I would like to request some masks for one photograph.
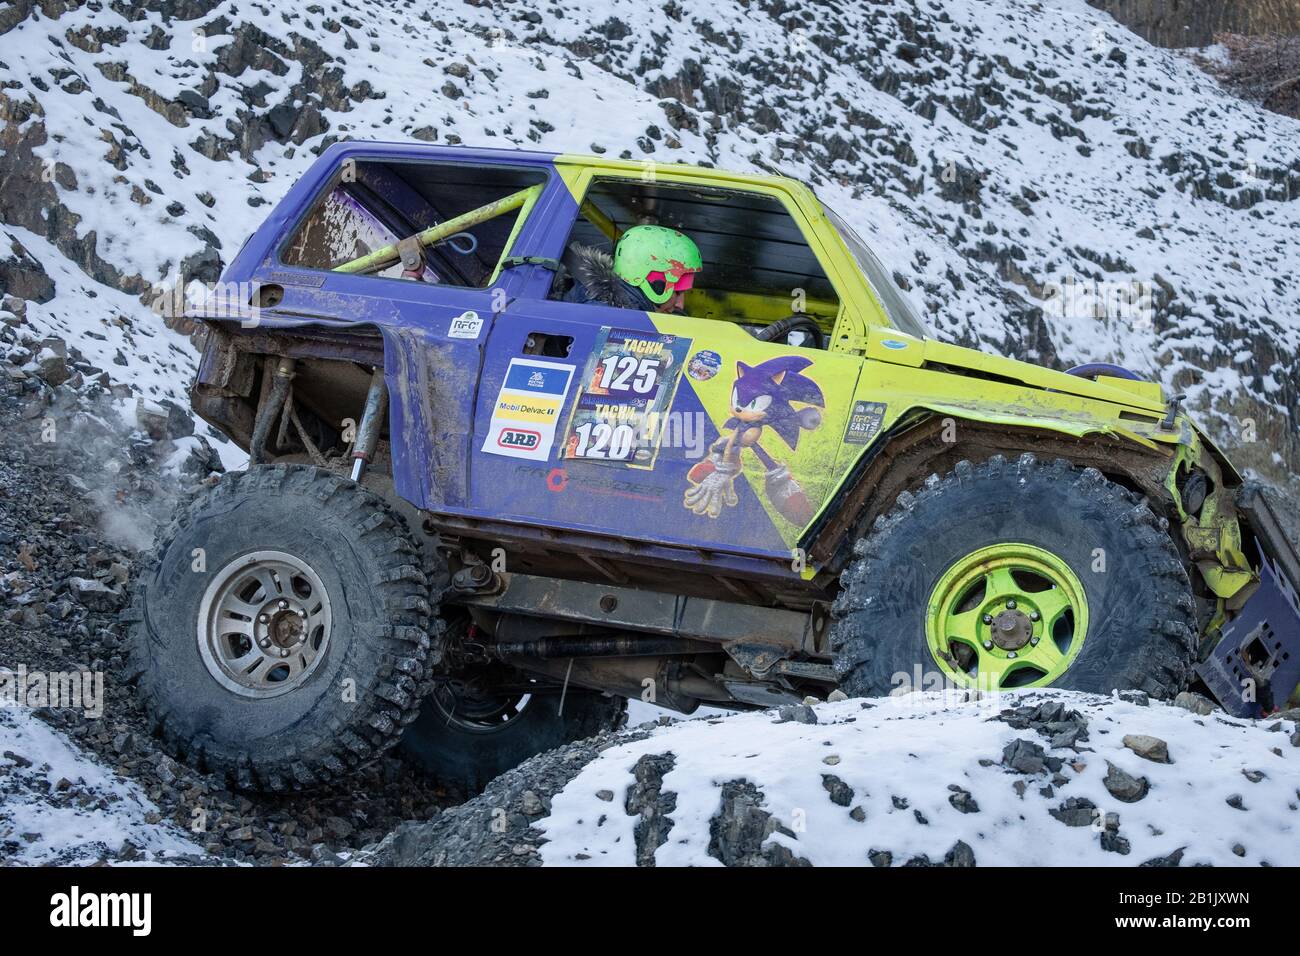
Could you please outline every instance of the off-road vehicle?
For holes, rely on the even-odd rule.
[[[537,751],[619,724],[629,697],[688,713],[702,704],[754,709],[826,694],[879,695],[951,684],[996,689],[1051,685],[1101,693],[1134,688],[1165,699],[1194,684],[1236,715],[1282,706],[1300,679],[1299,563],[1265,502],[1160,386],[1112,365],[1056,371],[930,339],[886,268],[843,221],[799,181],[690,167],[528,152],[353,142],[329,147],[247,242],[222,279],[241,306],[195,310],[208,335],[191,398],[196,413],[248,452],[249,469],[223,477],[180,512],[140,579],[134,604],[140,689],[161,733],[181,754],[242,787],[281,790],[335,780],[398,741],[445,780],[474,786]],[[697,242],[704,266],[678,315],[566,301],[578,250],[610,250],[627,228],[668,225]]]

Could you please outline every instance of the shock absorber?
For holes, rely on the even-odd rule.
[[[295,361],[287,357],[280,357],[272,377],[269,394],[265,402],[259,407],[249,448],[250,464],[259,464],[264,461],[266,442],[273,424],[279,415],[287,398],[292,380],[295,374]]]
[[[387,413],[387,397],[383,368],[375,368],[372,373],[361,421],[359,425],[352,455],[353,461],[351,479],[355,482],[359,482],[364,472],[366,464],[372,460]]]

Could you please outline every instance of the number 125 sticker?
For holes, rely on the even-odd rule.
[[[568,458],[612,463],[642,469],[653,468],[662,432],[663,417],[670,409],[677,384],[691,340],[673,335],[605,327],[599,334],[581,379],[579,395],[564,439],[562,456]]]

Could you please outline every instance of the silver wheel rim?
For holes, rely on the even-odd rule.
[[[301,687],[323,658],[331,633],[331,604],[318,574],[300,558],[284,552],[264,550],[243,555],[224,566],[207,587],[200,606],[197,637],[200,655],[212,678],[228,690],[243,697],[272,698]]]

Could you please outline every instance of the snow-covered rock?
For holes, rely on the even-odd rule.
[[[492,783],[483,795],[424,824],[406,824],[381,845],[358,855],[362,862],[442,864],[493,863],[575,866],[688,865],[1094,865],[1296,865],[1300,860],[1300,714],[1254,722],[1194,712],[1127,693],[1124,700],[1061,691],[1026,691],[973,700],[963,693],[930,693],[816,705],[817,724],[781,720],[775,711],[678,722],[595,739],[534,758]]]
[[[139,786],[105,769],[28,710],[13,706],[0,708],[0,864],[80,866],[106,859],[124,862],[192,862],[206,852],[174,824],[165,820]]]

